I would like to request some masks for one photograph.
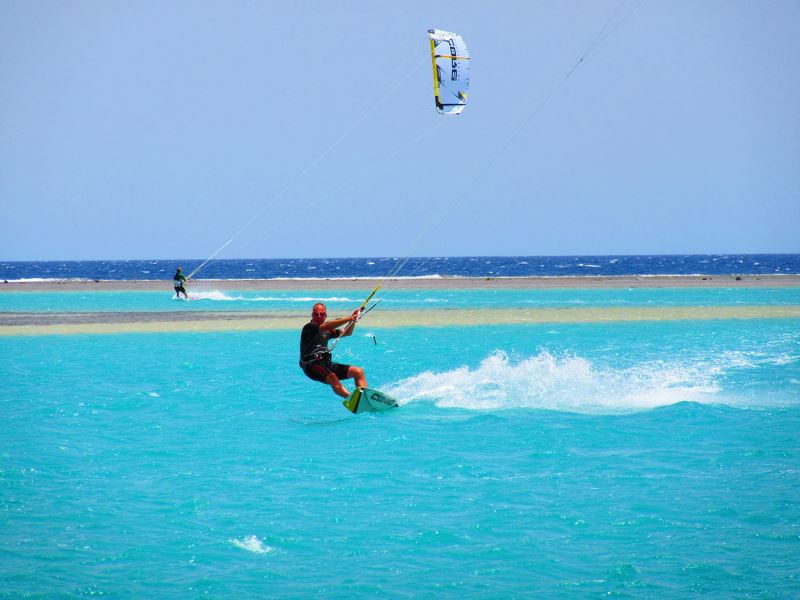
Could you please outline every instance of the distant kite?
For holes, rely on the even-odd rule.
[[[433,69],[435,103],[440,114],[449,115],[456,115],[462,112],[467,102],[467,96],[469,81],[469,53],[463,39],[459,34],[434,29],[427,31],[430,42]]]

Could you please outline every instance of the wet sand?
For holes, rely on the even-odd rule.
[[[502,289],[605,289],[646,288],[793,287],[800,287],[800,275],[713,275],[693,275],[689,276],[551,277],[488,277],[484,278],[444,277],[425,279],[288,279],[252,280],[192,280],[187,286],[189,293],[193,290],[239,290],[244,291],[277,290],[291,291],[300,290],[362,289],[369,290],[381,282],[385,290]],[[69,281],[51,280],[30,282],[0,282],[0,293],[7,291],[172,291],[172,280],[146,280],[124,281],[115,280]]]
[[[417,326],[436,327],[510,324],[701,320],[762,319],[800,318],[800,305],[774,306],[729,306],[541,308],[511,309],[444,309],[416,311],[402,310],[374,311],[360,325],[361,329],[378,329]],[[37,313],[15,312],[0,313],[0,336],[138,333],[199,332],[261,330],[299,330],[308,319],[308,315],[298,312],[172,312]]]
[[[247,291],[270,290],[294,291],[329,290],[369,290],[381,282],[384,290],[517,289],[568,289],[800,287],[800,276],[789,275],[731,276],[699,276],[467,278],[395,279],[383,281],[364,279],[254,280],[195,280],[188,285],[189,292],[203,290],[234,290]],[[460,309],[375,311],[362,323],[362,327],[381,328],[416,326],[438,327],[494,324],[690,320],[800,318],[800,306],[738,306],[533,308],[517,309]],[[202,332],[221,331],[299,329],[308,319],[307,313],[295,311],[224,312],[210,311],[169,311],[162,312],[0,312],[0,336],[134,333],[139,332]],[[128,291],[171,292],[171,281],[57,281],[0,283],[0,292],[81,291],[85,292]]]

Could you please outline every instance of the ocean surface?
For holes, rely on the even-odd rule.
[[[725,275],[800,274],[800,254],[762,254],[754,255],[580,256],[480,257],[428,257],[410,258],[406,261],[393,257],[309,259],[230,259],[209,261],[195,276],[205,279],[358,278],[383,278],[392,271],[403,277],[437,277],[458,276],[473,277],[574,276],[675,275]],[[205,261],[196,259],[165,260],[63,261],[0,262],[0,281],[55,279],[143,280],[170,279],[180,264],[187,276]]]
[[[326,387],[306,379],[297,367],[299,330],[197,333],[123,333],[100,335],[0,336],[0,598],[214,598],[248,597],[338,598],[597,598],[797,598],[800,594],[800,319],[623,322],[372,328],[367,315],[354,334],[336,347],[338,361],[364,366],[370,384],[397,397],[402,407],[384,414],[350,415]],[[471,311],[494,307],[800,305],[800,289],[722,289],[386,291],[378,310],[437,307]],[[206,288],[197,302],[174,301],[168,284],[163,292],[0,293],[0,311],[148,310],[279,310],[305,308],[318,298],[343,311],[360,302],[365,292],[342,285],[341,291],[243,292]]]

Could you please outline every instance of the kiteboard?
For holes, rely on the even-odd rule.
[[[385,394],[377,390],[368,388],[356,388],[352,394],[347,399],[343,401],[343,405],[353,413],[357,414],[365,412],[378,412],[398,407],[397,401]]]

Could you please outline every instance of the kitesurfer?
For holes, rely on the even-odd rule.
[[[182,267],[179,266],[173,278],[174,280],[174,288],[176,293],[176,297],[180,299],[180,294],[183,293],[185,298],[188,300],[188,296],[184,284],[187,280],[182,271]]]
[[[355,310],[351,316],[327,321],[327,310],[323,303],[314,304],[311,315],[311,321],[304,326],[301,333],[300,352],[300,366],[305,374],[312,380],[330,385],[334,392],[344,398],[349,398],[350,392],[342,385],[341,380],[353,378],[357,387],[362,388],[368,387],[363,368],[333,362],[331,353],[327,346],[329,339],[350,336],[361,314],[361,309]]]

